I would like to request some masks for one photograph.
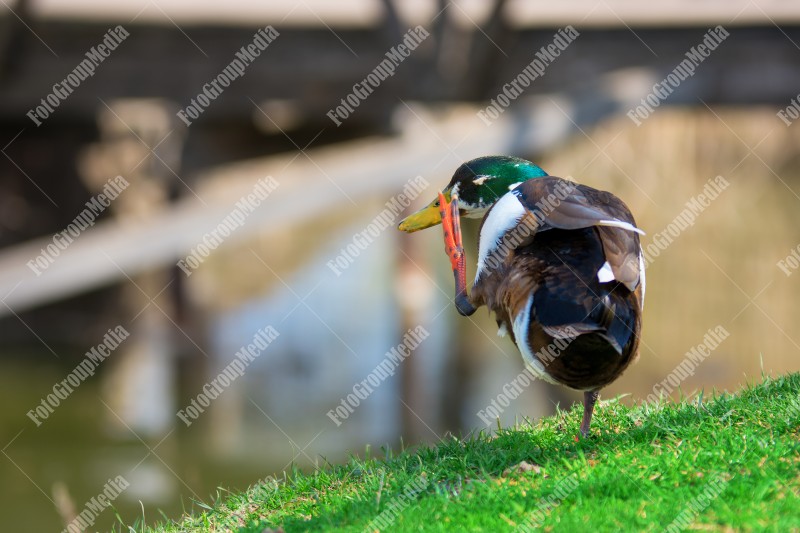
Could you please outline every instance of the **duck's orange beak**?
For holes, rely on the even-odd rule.
[[[439,209],[439,199],[437,198],[425,207],[403,219],[398,226],[399,230],[410,233],[431,227],[440,224],[442,220]],[[450,200],[450,191],[444,191],[444,196],[449,203]]]

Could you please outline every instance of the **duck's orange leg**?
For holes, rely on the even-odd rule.
[[[439,209],[442,221],[446,253],[450,260],[455,282],[455,304],[459,313],[464,316],[468,316],[474,313],[476,309],[469,300],[466,287],[466,270],[465,266],[466,260],[462,240],[460,225],[460,217],[458,209],[458,200],[457,195],[453,195],[450,202],[447,202],[445,196],[439,191]]]

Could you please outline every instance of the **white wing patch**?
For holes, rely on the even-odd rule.
[[[616,227],[643,235],[645,235],[645,232],[629,223],[615,219],[611,219],[609,220],[599,220],[596,224],[600,226],[605,226]]]
[[[641,304],[641,308],[643,311],[644,304],[646,284],[645,277],[645,266],[644,259],[643,250],[640,246],[639,263],[639,269],[640,273],[639,276],[641,287],[641,298],[642,296]]]
[[[514,320],[512,327],[518,348],[527,367],[538,377],[550,383],[557,384],[547,373],[543,364],[537,359],[528,342],[528,334],[530,322],[530,315],[533,302],[533,294],[531,294],[523,308],[517,315]]]
[[[597,277],[600,282],[603,283],[614,281],[615,279],[613,272],[607,260],[602,266],[597,273]]]
[[[507,231],[515,227],[526,213],[526,209],[521,203],[516,195],[510,192],[502,196],[495,204],[484,221],[479,238],[479,248],[478,267],[475,279],[476,283],[486,266],[486,260],[497,247],[500,241]]]
[[[506,322],[502,323],[498,329],[497,334],[498,337],[506,337],[508,332],[507,329]]]

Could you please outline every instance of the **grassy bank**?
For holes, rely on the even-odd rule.
[[[290,473],[278,483],[267,483],[221,500],[213,507],[175,523],[164,523],[148,531],[163,532],[250,531],[386,531],[532,531],[541,527],[562,531],[595,530],[662,531],[672,524],[675,529],[800,531],[800,373],[751,385],[735,395],[697,396],[679,403],[626,407],[611,399],[597,409],[590,439],[576,442],[581,411],[577,408],[533,424],[500,431],[495,435],[474,435],[463,439],[449,438],[435,447],[418,449],[387,457],[361,459],[308,474]]]

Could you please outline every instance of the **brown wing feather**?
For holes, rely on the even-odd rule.
[[[605,257],[616,279],[633,291],[639,284],[639,259],[640,247],[638,234],[632,231],[616,227],[599,225],[601,221],[616,220],[636,226],[634,218],[627,206],[613,194],[556,177],[544,177],[528,180],[517,187],[514,192],[538,224],[537,231],[543,231],[552,228],[569,230],[597,226],[601,237]]]

